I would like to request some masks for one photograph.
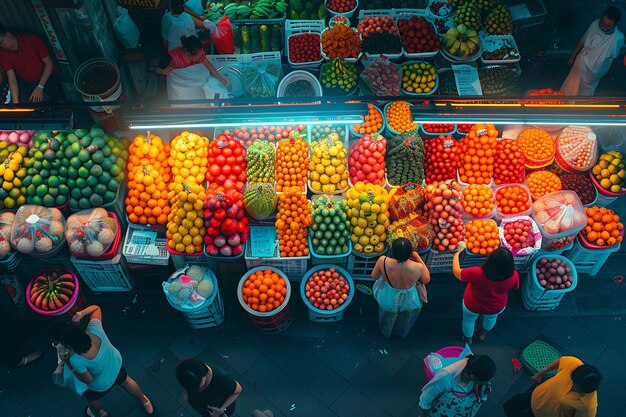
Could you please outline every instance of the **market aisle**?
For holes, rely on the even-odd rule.
[[[397,417],[414,416],[419,393],[424,382],[423,357],[433,350],[459,343],[459,322],[451,318],[458,313],[453,306],[431,306],[406,340],[387,340],[378,332],[374,300],[362,294],[357,295],[343,322],[336,324],[309,323],[301,303],[292,299],[297,319],[285,333],[272,336],[261,335],[252,328],[235,299],[232,291],[222,290],[226,303],[226,325],[219,330],[193,331],[166,305],[158,288],[143,289],[136,303],[132,303],[132,296],[95,295],[93,300],[103,306],[105,326],[112,340],[122,351],[129,374],[135,377],[152,399],[162,416],[186,417],[195,415],[182,400],[173,372],[178,358],[196,355],[231,372],[245,389],[237,405],[237,416],[248,417],[253,408],[270,408],[279,416],[330,416]],[[500,416],[502,399],[529,386],[529,376],[525,371],[514,372],[511,361],[523,347],[536,338],[545,339],[565,353],[571,353],[595,364],[605,375],[600,394],[600,417],[626,417],[626,399],[619,389],[626,373],[626,361],[621,353],[626,342],[626,316],[530,318],[520,316],[517,308],[513,306],[503,316],[485,342],[474,346],[475,352],[491,355],[499,366],[490,400],[481,410],[478,416]],[[0,383],[0,407],[3,417],[79,416],[84,408],[83,402],[68,391],[52,386],[50,377],[55,361],[51,347],[37,364],[17,371],[3,371]],[[142,416],[142,412],[122,390],[116,388],[104,401],[105,408],[115,416]],[[445,291],[447,300],[456,299],[455,287],[449,287],[444,276],[432,289],[431,294]]]

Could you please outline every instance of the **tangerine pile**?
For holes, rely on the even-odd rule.
[[[308,176],[308,164],[309,148],[307,143],[296,130],[290,134],[290,139],[279,141],[276,151],[276,192],[283,192],[285,188],[298,187],[301,193],[305,191],[305,186]]]
[[[499,188],[496,192],[496,205],[498,214],[508,216],[520,214],[530,209],[531,205],[530,197],[526,188],[516,185],[506,186]]]
[[[459,178],[461,182],[471,184],[488,184],[492,181],[494,170],[495,151],[498,133],[493,124],[475,124],[470,131],[461,142],[461,147],[459,163]]]
[[[167,193],[167,185],[171,177],[171,171],[167,158],[170,152],[170,144],[164,144],[158,136],[151,135],[148,131],[147,136],[138,135],[128,149],[130,154],[127,165],[128,172],[127,193],[125,203],[129,221],[136,224],[162,225],[166,223],[170,210]]]
[[[554,142],[549,133],[544,130],[536,128],[531,128],[521,132],[518,137],[518,143],[524,155],[527,167],[539,167],[549,163],[555,155],[555,149]]]
[[[357,133],[363,135],[361,134],[375,133],[380,131],[383,127],[383,123],[382,112],[373,105],[368,102],[368,113],[365,117],[364,123],[352,126],[352,130]]]
[[[310,213],[310,204],[308,200],[298,187],[291,187],[285,189],[283,194],[278,195],[278,205],[275,225],[278,234],[280,257],[299,257],[308,256],[309,252],[308,243],[308,228],[312,223],[312,217]]]
[[[562,187],[561,179],[554,173],[544,170],[539,170],[531,173],[526,179],[526,184],[532,196],[535,200],[555,191],[560,191]]]
[[[584,209],[587,216],[587,224],[580,235],[590,244],[601,246],[611,246],[615,245],[623,240],[622,234],[625,226],[621,223],[620,218],[614,211],[603,207],[594,206],[589,208],[585,207]]]
[[[491,220],[472,220],[467,222],[466,227],[466,236],[465,240],[467,249],[472,253],[476,255],[489,255],[500,246],[499,232],[498,227],[495,221]]]
[[[401,133],[417,129],[418,125],[413,122],[413,117],[411,111],[411,105],[405,101],[395,101],[386,107],[385,115],[389,128],[395,132]]]
[[[284,303],[287,292],[285,280],[280,274],[269,269],[258,270],[251,274],[246,280],[243,285],[242,292],[243,299],[247,306],[253,310],[260,312],[267,312],[272,311],[278,308]]]
[[[462,192],[462,204],[464,212],[469,216],[475,218],[481,218],[490,217],[491,214],[495,206],[494,194],[492,189],[486,185],[478,184],[474,184],[465,188]]]

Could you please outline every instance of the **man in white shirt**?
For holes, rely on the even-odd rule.
[[[568,76],[561,87],[560,91],[569,96],[593,96],[601,78],[608,72],[614,59],[618,57],[625,38],[623,33],[616,28],[621,18],[621,11],[616,7],[607,7],[603,13],[600,19],[594,20],[580,41],[567,63],[572,67]]]

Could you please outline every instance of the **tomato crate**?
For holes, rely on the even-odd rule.
[[[162,238],[151,239],[149,235],[150,231],[143,228],[137,228],[129,225],[124,241],[123,248],[123,254],[127,263],[164,266],[169,264],[170,255],[166,248],[166,239]]]
[[[278,245],[278,241],[274,241],[274,252],[272,257],[252,257],[252,250],[253,242],[249,241],[246,245],[244,256],[248,270],[261,266],[273,267],[282,271],[288,278],[288,279],[297,281],[301,280],[307,270],[308,262],[310,255],[302,257],[280,257]]]
[[[115,257],[107,260],[90,260],[73,257],[70,258],[79,275],[87,286],[93,291],[110,292],[120,292],[133,290],[134,284],[134,280],[131,275],[125,258],[122,253],[123,248],[119,244]]]
[[[430,273],[447,273],[451,272],[452,268],[452,261],[455,251],[448,251],[442,252],[431,250],[426,261],[425,262]]]
[[[387,253],[374,253],[368,254],[362,253],[358,253],[353,250],[349,255],[346,269],[351,275],[354,280],[372,280],[371,274],[378,259]]]
[[[617,243],[616,245],[603,249],[593,249],[584,246],[579,235],[575,241],[572,249],[567,252],[565,256],[572,261],[578,273],[584,273],[594,277],[602,268],[610,256],[612,254],[620,250],[621,243]]]

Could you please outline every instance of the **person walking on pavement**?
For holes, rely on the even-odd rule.
[[[142,405],[146,413],[150,415],[154,413],[154,408],[150,400],[145,396],[140,387],[126,372],[120,352],[110,342],[102,326],[102,315],[100,307],[92,305],[75,314],[71,323],[65,322],[57,322],[52,324],[49,330],[49,336],[58,352],[63,352],[62,359],[65,373],[71,372],[75,379],[74,384],[76,392],[87,399],[88,406],[86,412],[88,417],[98,416],[105,417],[109,414],[101,408],[100,400],[116,386],[120,385]],[[85,316],[88,320],[86,330],[82,330],[78,325]]]
[[[40,38],[33,34],[20,32],[14,33],[0,24],[0,64],[4,68],[8,81],[11,96],[13,104],[29,102],[55,101],[63,97],[60,82],[54,75],[57,69],[50,55],[46,46]]]
[[[464,242],[460,242],[458,250],[453,256],[452,267],[453,275],[461,281],[467,283],[462,302],[463,315],[462,330],[465,342],[471,345],[474,334],[477,341],[482,342],[488,332],[494,328],[498,317],[504,310],[508,302],[508,291],[514,288],[519,289],[519,277],[514,268],[514,259],[512,253],[506,248],[501,246],[490,254],[481,266],[466,268],[461,269],[459,257],[462,252],[466,248]],[[476,330],[476,321],[481,314],[483,317],[482,326]]]
[[[179,362],[176,368],[176,376],[183,389],[183,396],[198,413],[204,417],[228,417],[234,414],[236,405],[236,401],[242,391],[241,385],[227,373],[215,366],[206,364],[201,360],[197,358],[187,358]]]
[[[37,351],[25,353],[23,343],[29,338],[31,329],[20,320],[19,314],[14,302],[4,285],[0,283],[0,333],[3,337],[3,341],[0,344],[0,354],[1,360],[11,367],[22,367],[35,361],[41,357],[42,351]]]
[[[464,359],[460,360],[438,371],[432,380],[424,386],[420,395],[418,417],[474,417],[483,403],[487,400],[487,396],[491,391],[491,381],[496,373],[496,367],[494,361],[487,355],[469,355]]]
[[[600,372],[592,365],[584,364],[580,359],[570,356],[563,356],[555,361],[532,377],[535,384],[526,392],[515,396],[504,403],[504,410],[507,417],[596,417],[598,404],[597,391],[602,378]],[[557,370],[556,375],[541,383],[544,373]]]
[[[573,96],[593,96],[601,79],[609,70],[614,59],[618,57],[621,49],[624,44],[624,34],[616,28],[621,18],[621,11],[616,7],[611,6],[605,9],[600,19],[593,21],[568,60],[568,65],[572,67],[560,90],[566,95]]]
[[[407,336],[419,316],[423,303],[427,302],[425,285],[430,282],[430,274],[420,255],[413,251],[409,240],[405,238],[399,238],[392,243],[392,256],[380,256],[371,274],[375,282],[373,288],[373,294],[379,305],[379,323],[381,330],[385,337],[398,336],[403,338]]]

